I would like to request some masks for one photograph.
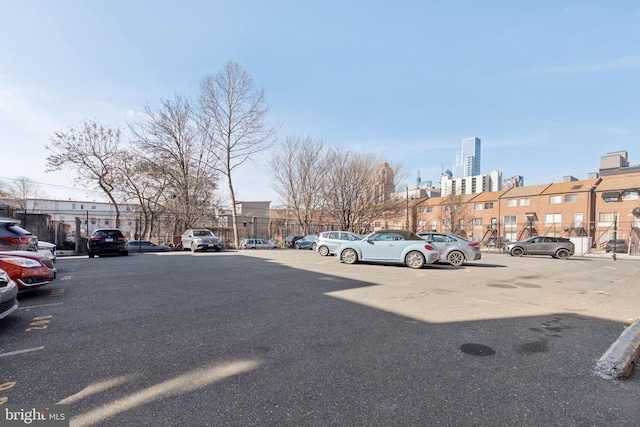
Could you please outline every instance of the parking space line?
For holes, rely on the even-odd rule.
[[[0,357],[4,357],[16,355],[30,352],[43,350],[46,347],[42,346],[41,347],[37,347],[29,349],[20,350],[12,352],[2,353],[0,353]]]
[[[18,310],[25,310],[38,308],[54,306],[58,305],[62,305],[64,303],[53,303],[51,304],[47,304],[32,306],[24,307],[20,306],[19,305]]]

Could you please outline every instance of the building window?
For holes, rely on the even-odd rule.
[[[437,230],[437,222],[436,220],[432,220],[431,223],[431,228],[433,231]]]
[[[608,227],[612,225],[613,225],[617,218],[617,212],[599,212],[598,215],[598,226],[603,227]]]
[[[59,221],[64,222],[65,218],[64,220],[65,217],[64,216],[60,216],[59,219]]]
[[[577,194],[567,194],[569,195],[565,195],[564,200],[565,203],[573,203],[577,202],[578,197]]]
[[[427,212],[433,212],[433,207],[428,207],[427,210]]]
[[[482,218],[473,218],[472,221],[472,225],[475,226],[481,226],[482,224]]]
[[[94,210],[96,209],[96,206],[94,205],[93,204],[91,209]]]
[[[493,209],[493,202],[488,202],[484,204],[484,209]]]
[[[556,196],[550,196],[549,201],[550,204],[558,204],[562,203],[562,196],[558,196],[560,195]]]
[[[545,223],[548,224],[557,223],[561,223],[562,221],[562,215],[560,214],[545,214]]]
[[[72,209],[76,209],[76,205],[74,202],[72,205]]]
[[[530,204],[530,198],[521,198],[520,201],[520,206],[529,206]]]
[[[505,215],[504,218],[504,222],[505,226],[513,226],[517,225],[517,216],[515,215]]]
[[[96,219],[94,218],[91,219],[91,224],[94,225],[96,224]]]
[[[506,205],[508,207],[512,207],[517,206],[517,200],[515,199],[508,199]]]
[[[104,221],[104,225],[109,225],[109,220],[107,219],[105,220]]]
[[[622,195],[622,200],[638,200],[639,198],[639,192],[637,191],[624,191]]]
[[[418,222],[418,226],[423,227],[426,225],[426,220],[419,220]]]
[[[621,193],[619,192],[606,192],[602,194],[602,197],[605,202],[617,202],[621,200]]]
[[[81,204],[80,207],[81,210],[85,209],[84,208],[83,204]]]
[[[482,210],[483,208],[483,204],[481,203],[477,203],[475,204],[474,205],[474,210]]]
[[[381,227],[381,223],[380,221],[376,221],[375,223],[374,221],[374,227],[378,228]]]
[[[426,208],[422,207],[419,209],[420,214],[421,213],[425,213],[426,212]]]
[[[402,224],[398,221],[394,221],[393,224],[394,228],[400,227],[401,225]]]

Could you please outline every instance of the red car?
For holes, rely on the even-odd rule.
[[[0,251],[0,269],[4,270],[9,276],[18,286],[19,293],[30,290],[49,284],[56,276],[57,271],[54,267],[52,260],[46,256],[36,252],[26,251]]]

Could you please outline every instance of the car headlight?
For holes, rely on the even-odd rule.
[[[16,265],[22,267],[30,268],[35,267],[39,267],[41,266],[40,262],[37,261],[32,259],[14,257],[16,258],[2,258],[1,260],[8,263]]]

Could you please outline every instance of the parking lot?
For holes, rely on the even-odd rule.
[[[439,263],[416,271],[403,266],[346,265],[308,250],[277,250],[210,253],[175,252],[98,258],[70,257],[58,260],[58,279],[40,290],[20,296],[20,309],[0,322],[0,402],[8,404],[70,404],[71,425],[133,426],[304,425],[563,425],[637,425],[640,417],[637,401],[640,385],[638,372],[626,380],[604,379],[594,373],[595,363],[625,328],[639,317],[638,260],[574,257],[565,261],[544,257],[518,257],[484,252],[482,260],[457,267]]]

